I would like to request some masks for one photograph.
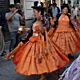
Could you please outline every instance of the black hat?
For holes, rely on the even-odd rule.
[[[35,1],[34,4],[35,5],[30,8],[37,9],[41,9],[39,10],[44,9],[44,6],[42,2]]]
[[[56,6],[58,4],[54,3],[53,2],[53,6]]]
[[[61,10],[65,8],[66,6],[69,10],[69,5],[64,3],[61,7]]]

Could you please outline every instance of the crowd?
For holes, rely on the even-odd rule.
[[[12,3],[9,7],[10,12],[6,13],[5,15],[5,19],[7,20],[10,36],[10,44],[9,53],[7,54],[5,54],[5,58],[3,59],[8,60],[12,55],[13,57],[13,62],[15,65],[15,71],[21,74],[29,76],[32,75],[41,75],[41,78],[38,80],[47,80],[44,74],[47,73],[47,74],[52,72],[55,71],[57,77],[59,77],[59,69],[63,67],[67,64],[68,64],[71,58],[73,58],[75,57],[71,55],[74,53],[80,51],[80,25],[80,9],[78,6],[74,7],[69,6],[69,5],[64,3],[61,7],[61,9],[58,8],[56,3],[50,4],[49,4],[47,8],[44,8],[44,4],[41,2],[35,1],[33,6],[30,7],[33,9],[33,14],[35,18],[32,25],[30,29],[25,29],[25,19],[24,12],[21,8],[19,3],[16,4],[16,6],[13,4]],[[74,77],[76,76],[72,76],[75,74],[75,71],[77,75],[79,71],[80,71],[77,65],[75,67],[75,69],[73,66],[76,64],[79,62],[79,57],[78,59],[74,61],[72,65],[61,75],[59,80],[78,80],[79,78],[78,74],[75,79]],[[26,30],[27,31],[25,36],[22,38],[21,34],[22,35],[24,30]],[[5,52],[5,50],[2,51]],[[71,68],[73,67],[73,69]],[[72,74],[71,72],[72,70]],[[73,73],[74,70],[74,74]],[[76,69],[78,70],[75,70]],[[70,77],[71,76],[73,77]]]
[[[2,32],[2,30],[3,28],[7,26],[4,26],[6,22],[7,21],[9,32],[10,43],[9,52],[19,43],[22,37],[22,33],[21,35],[20,32],[18,30],[19,28],[23,28],[23,27],[25,24],[25,20],[24,13],[21,7],[20,3],[16,3],[16,5],[13,4],[9,5],[9,12],[7,12],[4,16],[2,11],[1,10],[0,14],[1,12],[0,17],[1,15],[0,20],[1,21],[0,25],[2,29],[1,29],[0,28],[1,33],[0,31],[1,35],[0,38],[1,36],[1,42],[0,40],[2,51],[0,52],[2,52],[1,56],[5,56],[6,54],[5,45],[4,38]]]

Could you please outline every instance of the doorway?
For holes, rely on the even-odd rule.
[[[20,3],[20,0],[14,0],[14,3]]]

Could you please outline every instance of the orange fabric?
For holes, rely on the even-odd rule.
[[[67,15],[63,21],[62,17],[61,15],[58,21],[58,25],[56,31],[57,32],[64,32],[62,31],[67,32],[73,31],[73,29],[69,24],[69,19]]]
[[[7,60],[13,55],[21,48],[24,43],[22,42],[20,42],[14,50],[13,50],[5,56],[6,61]]]
[[[77,33],[79,36],[80,38],[80,28],[78,27],[75,28]]]
[[[33,42],[38,41],[39,37],[37,36],[33,36],[29,38],[29,41]]]
[[[56,65],[57,63],[58,68],[60,68],[69,62],[69,60],[64,54],[63,52],[62,54],[62,52],[58,46],[53,43],[55,42],[52,42],[52,39],[51,41],[47,34],[47,31],[46,34],[47,44],[46,42],[48,49],[49,47],[48,52],[49,53],[51,53],[52,51],[54,59],[56,60]],[[54,54],[54,49],[57,53],[58,54]]]
[[[54,30],[54,28],[51,28],[48,32],[48,36],[51,36],[53,34]]]
[[[33,36],[29,38],[29,41],[34,42],[39,40],[39,36]],[[35,28],[35,32],[33,33],[38,33],[39,31],[38,32],[39,28],[39,27],[38,24]],[[32,28],[34,29],[34,25]]]
[[[59,23],[57,29],[55,31],[50,37],[51,38],[53,42],[55,42],[56,45],[61,49],[63,53],[68,54],[70,54],[76,52],[80,50],[80,38],[76,31],[73,30],[71,26],[70,28],[69,21],[69,20],[67,16],[66,15],[66,19],[64,20],[62,20],[61,16],[59,19]]]
[[[36,29],[35,30],[35,33],[38,33],[39,29],[39,26],[38,25],[34,28],[34,26],[31,28]]]
[[[23,28],[25,27],[20,25],[20,28],[25,29]]]
[[[50,17],[50,23],[53,27],[54,23],[54,19],[53,21],[52,17]]]
[[[19,25],[21,26],[18,28],[18,33],[17,31],[18,34],[22,34],[23,30],[24,30],[24,26]],[[22,30],[19,30],[20,29]]]
[[[69,61],[69,60],[58,48],[52,41],[51,42],[48,36],[47,35],[47,31],[46,34],[46,39],[48,40],[44,41],[44,36],[40,33],[39,32],[39,36],[35,37],[37,36],[32,36],[29,40],[29,41],[24,44],[23,45],[14,55],[13,62],[16,66],[15,67],[15,71],[21,74],[26,75],[38,74],[49,73],[58,69],[62,67],[68,63]],[[47,56],[45,51],[46,50],[46,46],[47,48]]]

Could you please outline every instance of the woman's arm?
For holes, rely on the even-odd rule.
[[[42,33],[44,33],[44,28],[41,22],[39,24],[39,31]]]

